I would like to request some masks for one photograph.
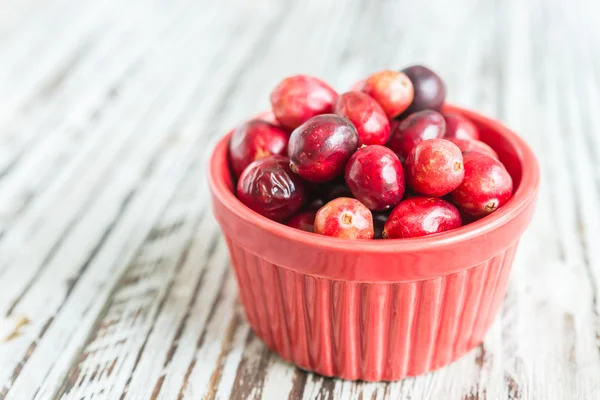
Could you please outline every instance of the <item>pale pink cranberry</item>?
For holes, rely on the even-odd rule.
[[[451,142],[443,139],[434,139],[421,142],[415,146],[408,156],[404,164],[407,183],[413,190],[426,196],[441,197],[449,193],[458,187],[461,183],[464,177],[463,157],[459,148]]]
[[[323,206],[316,214],[314,228],[316,233],[339,238],[350,239],[372,239],[374,235],[373,220],[371,211],[359,201],[355,199],[342,197],[333,200]]]
[[[362,91],[366,93],[377,101],[381,106],[385,112],[388,118],[396,117],[406,110],[413,100],[413,86],[409,78],[404,73],[390,70],[384,70],[371,75],[365,81],[362,87]]]

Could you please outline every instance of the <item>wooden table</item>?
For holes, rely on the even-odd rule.
[[[0,3],[0,399],[226,399],[402,399],[600,399],[600,40],[599,1],[393,1],[214,1],[202,0],[148,1],[5,0]],[[441,371],[391,384],[352,383],[301,372],[269,352],[250,330],[241,309],[227,251],[209,207],[205,167],[208,152],[215,140],[243,118],[267,108],[269,92],[282,77],[301,72],[323,77],[341,91],[373,70],[401,67],[416,62],[432,65],[447,80],[449,100],[497,117],[519,132],[537,152],[543,172],[538,211],[518,251],[505,304],[483,345]]]

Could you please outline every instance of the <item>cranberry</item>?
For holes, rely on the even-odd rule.
[[[363,79],[356,82],[351,86],[350,90],[353,91],[361,91],[366,79]]]
[[[270,219],[277,221],[283,221],[298,211],[306,203],[306,194],[304,184],[301,178],[291,172],[288,158],[278,155],[274,155],[263,159],[255,161],[246,168],[240,177],[237,187],[237,195],[241,202],[258,213]]]
[[[383,232],[384,226],[389,216],[389,212],[375,212],[374,214],[373,212],[374,234],[374,239],[381,239],[383,238],[382,234]]]
[[[414,88],[414,97],[411,104],[401,117],[407,116],[412,113],[428,109],[431,110],[440,111],[444,103],[446,91],[445,86],[441,78],[434,72],[425,66],[419,65],[413,65],[402,70],[408,77],[412,83]]]
[[[359,139],[359,146],[375,144],[385,145],[390,135],[390,123],[385,113],[379,104],[375,100],[365,93],[354,91],[350,91],[339,96],[335,104],[334,109],[335,113],[345,117],[353,123],[357,131]]]
[[[358,135],[353,125],[346,119],[340,116],[332,114],[316,116],[300,126],[292,132],[288,146],[288,153],[290,160],[290,166],[293,171],[309,181],[320,182],[331,180],[343,172],[345,163],[356,150],[358,145]]]
[[[477,128],[470,120],[463,116],[459,114],[453,113],[443,113],[446,124],[446,132],[443,138],[450,139],[448,138],[467,139],[472,139],[479,140],[479,132]]]
[[[413,100],[413,86],[409,78],[404,73],[390,70],[385,70],[376,73],[367,78],[361,90],[366,93],[376,100],[381,106],[385,112],[388,118],[392,118],[400,114],[407,109]]]
[[[393,209],[384,227],[383,237],[388,239],[424,236],[442,232],[457,228],[462,225],[460,213],[456,207],[444,200],[438,198],[414,197],[403,201]]]
[[[392,207],[401,201],[405,190],[404,174],[402,164],[396,155],[388,148],[378,145],[372,145],[360,149],[351,157],[346,166],[345,175],[346,183],[355,197],[372,210],[381,211]]]
[[[458,187],[461,183],[464,177],[463,157],[459,148],[451,142],[443,139],[434,139],[421,142],[415,146],[408,156],[405,163],[406,175],[406,179],[409,186],[417,192],[427,196],[440,197],[449,193]]]
[[[466,213],[479,217],[492,213],[505,203],[511,197],[513,187],[512,178],[501,162],[496,159],[485,154],[474,152],[470,152],[464,156],[464,162],[465,176],[461,185],[451,193],[451,200]]]
[[[483,142],[478,140],[472,140],[453,138],[449,138],[445,139],[448,140],[455,144],[460,149],[463,154],[463,156],[470,152],[477,152],[481,153],[486,154],[494,158],[498,159],[498,155],[490,146]]]
[[[308,211],[313,211],[315,212],[325,204],[325,202],[320,198],[315,198],[307,204],[306,209]]]
[[[289,226],[301,230],[309,232],[314,232],[314,224],[316,213],[316,211],[307,211],[295,215],[285,224]]]
[[[287,149],[287,144],[289,135],[282,129],[268,122],[261,120],[252,120],[243,124],[234,130],[229,145],[229,154],[232,168],[237,178],[251,162],[276,154],[284,154]]]
[[[321,80],[314,77],[303,75],[296,75],[284,79],[273,91],[270,98],[274,114],[281,126],[287,129],[292,130],[296,128],[313,117],[318,115],[332,112],[337,93],[331,87]]]
[[[327,202],[328,202],[336,198],[343,197],[353,197],[352,193],[345,183],[346,182],[334,182],[330,183],[326,183],[324,188],[321,193],[322,193],[321,197]]]
[[[315,232],[324,235],[348,239],[372,239],[374,235],[373,221],[371,211],[358,200],[350,198],[338,198],[329,202],[318,211],[316,215],[314,224]]]
[[[440,113],[430,110],[425,110],[410,115],[397,126],[391,134],[391,138],[388,147],[401,157],[406,158],[415,145],[422,141],[426,140],[439,138],[443,136],[445,132],[445,122],[443,117]]]

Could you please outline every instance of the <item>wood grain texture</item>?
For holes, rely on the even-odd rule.
[[[29,0],[0,2],[0,330],[0,399],[421,399],[591,399],[600,398],[600,120],[600,3],[594,0],[425,1],[387,0],[376,2],[359,1],[181,0],[170,2],[119,1]],[[341,91],[371,71],[424,62],[440,72],[448,84],[449,100],[499,118],[520,133],[536,151],[542,168],[542,184],[535,219],[520,243],[505,303],[483,344],[453,364],[428,375],[387,384],[340,381],[302,372],[268,351],[248,326],[239,301],[226,247],[209,207],[205,164],[212,144],[237,122],[268,107],[268,93],[281,78],[297,72],[321,76]]]

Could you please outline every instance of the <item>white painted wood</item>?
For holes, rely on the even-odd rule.
[[[600,397],[600,149],[600,27],[597,23],[600,6],[595,0],[569,2],[539,0],[490,2],[472,0],[384,1],[380,2],[274,1],[79,2],[70,0],[0,2],[0,317],[0,399],[112,399],[183,398],[346,399],[451,398],[588,399]],[[522,135],[536,151],[542,167],[542,184],[535,219],[522,239],[504,306],[482,345],[453,364],[434,373],[389,384],[355,383],[305,374],[269,352],[250,330],[238,301],[226,249],[210,212],[206,182],[206,157],[215,139],[242,119],[268,107],[269,90],[286,74],[305,73],[321,76],[341,91],[369,72],[418,62],[429,64],[445,76],[450,100],[500,118]]]

